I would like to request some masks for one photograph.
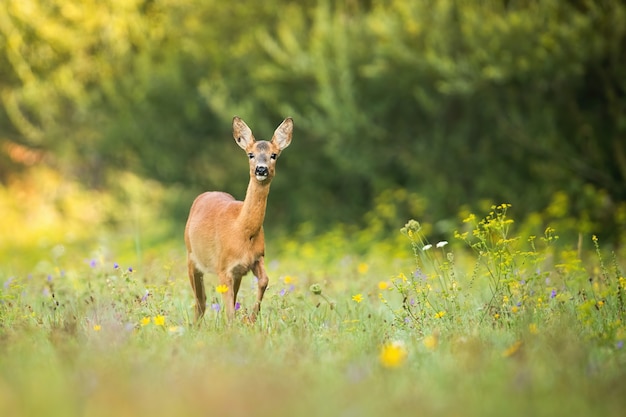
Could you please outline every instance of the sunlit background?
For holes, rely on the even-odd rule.
[[[145,0],[0,0],[0,415],[164,415],[205,415],[208,408],[222,415],[379,415],[384,414],[517,415],[621,414],[623,408],[626,281],[623,272],[626,236],[626,5],[620,1],[532,0],[305,0],[301,1]],[[227,329],[220,318],[221,300],[210,277],[206,279],[210,305],[206,327],[196,331],[191,322],[193,300],[187,280],[183,229],[192,201],[201,192],[221,189],[243,200],[249,178],[247,157],[232,139],[232,117],[242,117],[258,139],[268,139],[284,117],[294,117],[295,129],[291,145],[280,156],[268,203],[265,225],[270,286],[260,325]],[[231,401],[243,374],[254,382],[242,391],[252,402]],[[250,281],[243,282],[240,316],[252,302]],[[282,414],[271,400],[279,393],[289,400]]]

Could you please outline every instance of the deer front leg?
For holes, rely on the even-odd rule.
[[[195,319],[197,323],[203,316],[205,312],[206,306],[206,294],[203,279],[203,273],[197,269],[193,261],[189,257],[188,262],[188,273],[192,289],[193,290],[196,302],[195,307]]]
[[[227,288],[226,292],[222,294],[222,298],[225,308],[227,316],[229,323],[233,320],[235,312],[235,307],[237,295],[240,287],[242,276],[231,273],[219,273],[219,281],[221,285],[225,285]]]
[[[265,257],[261,256],[253,268],[253,274],[257,277],[258,281],[258,285],[257,300],[253,308],[252,313],[250,317],[251,321],[254,322],[260,310],[261,303],[265,292],[268,285],[269,279],[265,270],[264,263],[264,258]]]

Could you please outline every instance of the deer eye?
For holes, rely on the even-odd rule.
[[[276,153],[272,153],[271,155],[271,159],[275,160],[277,158],[277,154]]]
[[[249,159],[253,159],[254,158],[254,154],[252,153],[248,153],[248,155]]]

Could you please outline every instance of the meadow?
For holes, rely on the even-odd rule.
[[[129,177],[122,180],[117,197],[78,188],[49,173],[34,173],[32,178],[1,190],[3,240],[0,245],[0,416],[318,416],[436,415],[485,416],[621,416],[626,405],[626,325],[624,321],[626,282],[621,250],[604,247],[602,240],[591,234],[575,239],[559,238],[560,230],[515,221],[515,208],[505,204],[490,205],[483,213],[462,212],[449,237],[431,239],[432,226],[415,219],[392,226],[382,221],[403,196],[393,193],[374,210],[363,228],[335,227],[321,235],[308,234],[306,224],[292,236],[268,236],[268,269],[270,283],[258,322],[252,325],[245,319],[255,297],[253,276],[244,277],[235,322],[227,324],[215,280],[206,279],[210,305],[201,324],[193,324],[193,298],[187,277],[182,232],[165,226],[156,203],[172,194]]]

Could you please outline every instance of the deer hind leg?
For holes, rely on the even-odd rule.
[[[264,263],[264,258],[262,255],[253,268],[253,274],[257,277],[258,281],[258,285],[257,300],[254,306],[250,319],[254,322],[260,310],[261,303],[265,292],[268,285],[269,279],[265,270]]]
[[[195,297],[196,301],[195,310],[195,318],[198,322],[203,316],[205,312],[206,306],[206,295],[203,277],[203,272],[198,269],[193,261],[189,257],[188,262],[188,272],[190,281]]]

